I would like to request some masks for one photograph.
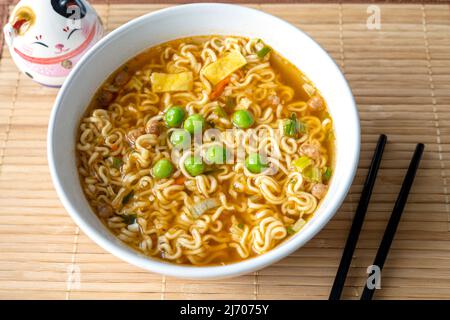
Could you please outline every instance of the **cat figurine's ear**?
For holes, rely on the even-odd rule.
[[[30,27],[34,24],[35,20],[35,15],[32,9],[28,7],[22,7],[15,11],[13,15],[10,19],[5,25],[3,30],[4,30],[5,39],[8,46],[11,46],[16,36],[25,34]]]
[[[86,14],[86,7],[82,0],[51,0],[51,4],[53,8],[57,13],[65,18],[67,18],[82,19]]]

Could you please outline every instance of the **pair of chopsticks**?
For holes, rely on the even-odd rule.
[[[329,300],[339,300],[343,290],[345,281],[351,262],[351,261],[367,210],[385,146],[387,141],[386,135],[380,135],[361,195],[340,263],[330,294]],[[402,214],[422,156],[424,148],[423,144],[419,143],[416,147],[400,191],[396,201],[379,248],[376,255],[373,265],[378,267],[381,272],[383,267],[393,240]],[[367,282],[361,296],[361,300],[371,300],[376,288],[368,288]]]

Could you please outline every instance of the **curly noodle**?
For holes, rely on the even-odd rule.
[[[214,36],[176,40],[150,49],[140,55],[118,71],[100,88],[87,113],[80,123],[77,150],[80,177],[86,197],[99,216],[118,238],[149,256],[154,256],[177,263],[198,265],[230,263],[265,253],[299,230],[298,226],[303,224],[316,211],[318,204],[325,194],[331,174],[333,145],[333,126],[321,96],[301,73],[285,61],[272,51],[264,56],[259,52],[266,46],[260,39]],[[166,129],[162,123],[164,112],[173,105],[183,106],[189,114],[198,113],[204,117],[209,127],[218,130],[218,134],[206,133],[199,154],[203,155],[208,148],[220,142],[232,153],[246,155],[253,151],[267,154],[268,166],[263,172],[255,174],[248,169],[243,160],[211,166],[201,175],[191,176],[184,167],[184,160],[197,151],[180,152],[172,145],[169,138],[175,129]],[[231,74],[222,94],[214,99],[210,98],[215,88],[201,72],[206,67],[231,51],[239,51],[245,58],[248,64]],[[176,73],[189,71],[193,73],[192,91],[154,93],[152,89],[150,77],[153,72]],[[255,123],[251,129],[234,129],[229,115],[240,109],[248,110],[254,117]],[[152,176],[152,167],[159,159],[172,159],[175,169],[169,178],[157,180]],[[207,200],[214,204],[199,215],[192,208]],[[295,125],[296,135],[286,134],[288,120]],[[283,68],[288,70],[298,82],[287,82]],[[257,146],[250,142],[262,132],[264,133]],[[298,164],[301,159],[310,161],[307,168]],[[308,90],[303,90],[302,83],[308,83]]]

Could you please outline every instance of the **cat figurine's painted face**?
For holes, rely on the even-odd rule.
[[[21,0],[14,9],[8,22],[5,26],[4,31],[6,41],[9,46],[11,54],[15,62],[21,70],[36,81],[46,85],[55,86],[60,86],[74,65],[89,48],[100,39],[103,33],[103,28],[101,22],[93,8],[84,0]]]

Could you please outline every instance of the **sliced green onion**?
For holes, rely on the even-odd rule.
[[[297,135],[297,133],[302,133],[302,134],[306,133],[306,124],[301,121],[298,119],[296,114],[292,112],[290,119],[286,120],[284,126],[284,135],[293,137]]]
[[[284,126],[284,135],[292,137],[296,135],[297,132],[296,127],[296,122],[291,119],[289,119],[285,121]]]
[[[300,218],[292,227],[292,229],[296,232],[298,232],[306,223],[306,221],[304,219]]]
[[[191,211],[195,218],[199,217],[204,213],[209,210],[217,207],[220,205],[220,201],[218,199],[214,198],[209,198],[195,204],[191,209]]]
[[[221,106],[217,106],[214,110],[213,113],[217,115],[222,118],[226,117],[227,115],[225,111]]]
[[[292,227],[293,226],[289,226],[288,228],[287,226],[287,232],[290,236],[291,235],[296,233]]]
[[[305,134],[307,131],[307,127],[305,123],[301,121],[297,121],[297,129],[299,133]]]
[[[244,229],[244,224],[243,223],[239,223],[238,226],[240,229]]]
[[[304,177],[313,182],[321,182],[322,175],[320,169],[315,167],[311,167],[302,172]]]
[[[324,173],[323,174],[323,179],[325,180],[329,180],[331,177],[332,173],[332,169],[328,167],[326,167],[326,169]]]
[[[136,89],[134,90],[139,91],[142,89],[143,85],[143,83],[135,76],[134,76],[126,83],[125,88],[129,90]]]
[[[134,191],[132,189],[122,200],[122,204],[124,205],[128,203],[134,195]]]
[[[264,47],[257,52],[257,56],[260,58],[264,58],[271,50],[271,48],[267,46]]]
[[[112,166],[117,169],[121,169],[120,168],[123,162],[122,161],[122,160],[116,157],[113,157],[112,160]]]
[[[131,225],[135,223],[136,223],[137,217],[137,215],[135,214],[130,214],[128,215],[123,215],[121,216],[123,220],[123,222],[127,224],[127,225]]]
[[[305,170],[306,168],[312,164],[312,160],[309,157],[305,156],[301,156],[293,161],[292,164],[301,172]]]
[[[227,97],[226,100],[225,105],[226,103],[226,108],[230,109],[231,108],[235,107],[236,105],[236,101],[235,99],[231,97]]]
[[[311,179],[316,182],[321,182],[321,178],[322,178],[321,172],[319,168],[312,168],[311,170],[312,172]]]

